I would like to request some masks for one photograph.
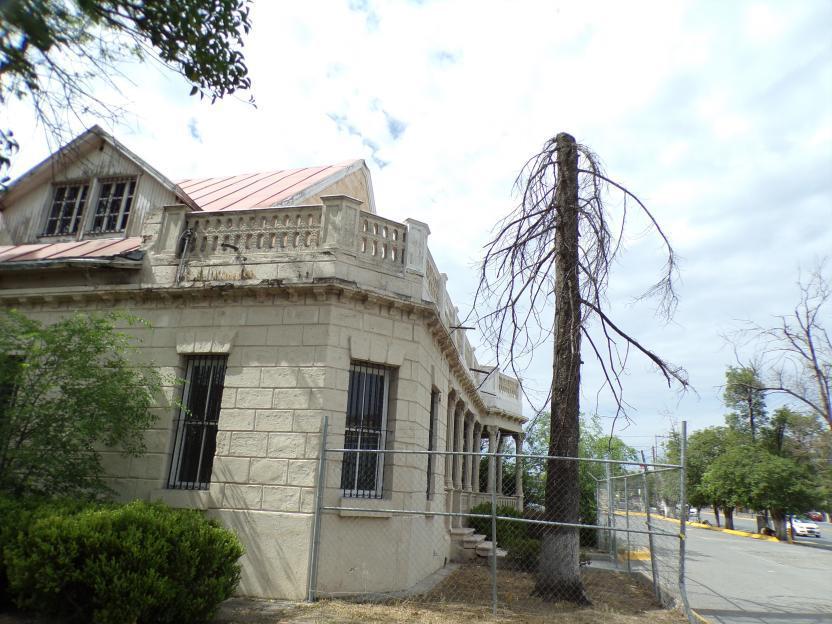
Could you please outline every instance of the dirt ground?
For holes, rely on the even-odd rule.
[[[592,608],[577,608],[568,603],[548,603],[530,595],[535,581],[530,573],[501,569],[498,573],[498,597],[501,605],[496,616],[492,615],[489,571],[485,566],[468,565],[459,568],[426,594],[396,601],[372,604],[335,600],[324,600],[315,604],[278,603],[263,601],[228,601],[213,624],[273,624],[279,622],[306,624],[321,622],[363,623],[414,622],[425,624],[469,624],[476,622],[515,624],[562,623],[567,624],[686,624],[687,620],[680,612],[658,608],[649,589],[625,573],[588,569],[583,572],[584,586],[593,604]]]
[[[591,608],[577,608],[567,603],[548,603],[531,596],[534,580],[531,574],[510,570],[498,570],[498,597],[501,605],[496,616],[492,615],[489,571],[485,566],[468,565],[459,567],[428,593],[400,600],[372,604],[358,603],[341,600],[323,600],[314,604],[234,598],[224,603],[212,624],[310,624],[324,622],[335,622],[348,624],[371,623],[469,624],[483,622],[501,624],[686,624],[686,619],[679,611],[666,610],[657,606],[648,588],[624,573],[594,569],[585,569],[582,576],[586,590],[593,604]],[[0,612],[0,624],[59,624],[59,620],[34,617],[10,612]]]

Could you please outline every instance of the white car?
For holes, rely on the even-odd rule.
[[[796,536],[816,537],[820,538],[820,531],[818,525],[805,517],[793,517],[791,520],[791,526],[793,526],[794,534]]]

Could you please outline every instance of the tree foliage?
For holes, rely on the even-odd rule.
[[[582,417],[580,424],[580,443],[578,456],[582,458],[605,459],[620,461],[638,461],[637,451],[625,443],[621,438],[605,434],[597,415],[591,418]],[[595,516],[594,507],[595,482],[605,478],[604,463],[582,462],[580,466],[581,498],[581,519],[594,525]],[[523,466],[524,503],[544,506],[547,462],[539,460],[525,460]],[[550,420],[548,413],[542,413],[539,418],[534,419],[526,431],[526,435],[524,453],[531,455],[548,455]],[[510,464],[505,467],[504,483],[511,483],[514,477],[514,465]],[[619,464],[611,464],[611,475],[616,476],[624,473],[625,469]],[[482,464],[481,474],[485,471],[486,464]]]
[[[47,327],[12,310],[0,315],[0,468],[0,490],[15,495],[92,495],[106,491],[100,457],[96,451],[102,445],[136,456],[144,451],[144,431],[155,421],[150,409],[157,404],[162,380],[157,370],[151,367],[135,367],[128,358],[133,347],[130,337],[114,328],[119,317],[74,315]]]
[[[726,417],[726,422],[729,427],[738,431],[750,434],[752,441],[756,438],[757,431],[768,423],[765,396],[765,391],[755,368],[749,366],[739,367],[729,366],[725,374],[726,382],[723,394],[723,400],[726,406],[732,410]]]
[[[98,117],[115,118],[121,113],[99,98],[101,80],[118,90],[113,76],[118,74],[120,62],[133,58],[154,57],[183,76],[191,86],[191,95],[216,99],[250,87],[250,81],[242,53],[243,36],[251,27],[248,0],[167,0],[163,2],[140,0],[8,0],[0,3],[0,105],[7,104],[10,99],[30,99],[40,124],[57,138],[63,139],[62,127],[70,120],[88,112]],[[0,128],[0,175],[10,163],[11,156],[18,146],[11,129]]]

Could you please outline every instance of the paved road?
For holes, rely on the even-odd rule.
[[[757,540],[701,529],[689,529],[687,544],[688,595],[691,604],[699,613],[720,624],[807,624],[832,623],[832,594],[830,590],[829,571],[832,566],[832,552],[826,550],[806,548],[796,545]]]
[[[824,548],[832,550],[832,524],[824,522],[814,522],[818,525],[821,534],[821,538],[807,537],[796,537],[795,539],[799,544]],[[743,530],[752,532],[756,532],[756,520],[754,516],[742,514],[735,514],[734,521],[734,525],[737,530]],[[710,523],[715,525],[715,519],[712,513],[704,510],[701,513],[701,519],[707,519]],[[724,527],[724,518],[720,515],[720,521]]]
[[[832,567],[832,551],[793,544],[764,541],[704,529],[688,528],[686,567],[687,591],[690,604],[699,613],[715,624],[832,624],[832,595],[829,572]],[[675,594],[678,576],[678,538],[661,536],[654,539],[654,549],[658,556],[658,568],[663,588]],[[678,525],[665,521],[655,521],[656,529],[678,532]],[[631,534],[631,547],[643,547],[647,537]],[[630,528],[643,528],[643,519],[630,517]],[[646,561],[638,565],[647,572],[650,564]]]

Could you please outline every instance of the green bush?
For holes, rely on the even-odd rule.
[[[516,539],[526,537],[526,530],[524,524],[519,522],[498,518],[496,523],[497,541],[498,546],[503,547]],[[468,517],[468,523],[477,533],[485,535],[487,539],[491,540],[491,518]],[[511,506],[496,506],[497,517],[521,518],[523,514]],[[491,515],[491,504],[486,502],[477,505],[471,508],[469,513]]]
[[[511,562],[519,568],[528,571],[537,569],[541,548],[541,540],[527,537],[518,538],[508,544],[508,557]]]
[[[235,535],[193,510],[178,510],[137,501],[126,505],[91,505],[74,512],[48,505],[32,513],[26,527],[20,527],[3,548],[3,557],[11,596],[19,607],[49,614],[67,615],[80,621],[102,623],[184,623],[205,621],[211,617],[220,603],[231,595],[239,582],[240,568],[237,562],[244,550]]]
[[[82,509],[89,504],[79,499],[63,499],[48,501],[38,498],[17,499],[4,496],[0,496],[0,605],[5,606],[10,605],[12,601],[9,592],[4,553],[7,547],[19,539],[26,539],[28,527],[35,519],[57,513],[74,513]]]

